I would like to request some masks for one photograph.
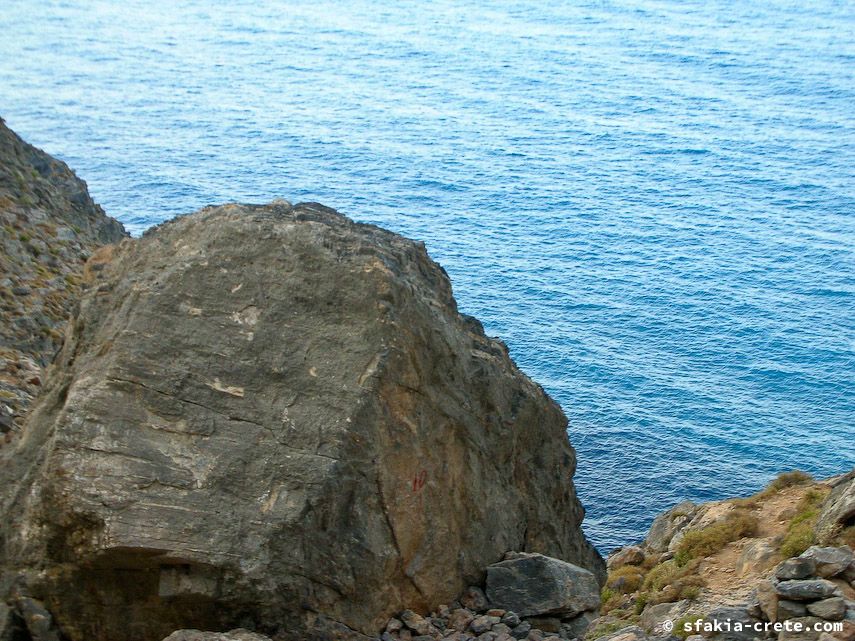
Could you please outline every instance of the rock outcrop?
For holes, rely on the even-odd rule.
[[[855,469],[839,478],[833,480],[831,493],[826,501],[818,518],[816,528],[819,540],[829,540],[835,537],[844,536],[851,544],[855,544]]]
[[[392,614],[408,608],[423,613],[456,597],[466,585],[483,582],[485,568],[511,550],[541,553],[589,569],[602,581],[605,566],[579,530],[584,513],[572,486],[576,458],[566,436],[566,419],[557,404],[515,367],[501,341],[486,337],[478,321],[458,313],[447,276],[420,245],[372,226],[356,224],[322,205],[279,203],[268,206],[222,206],[177,219],[108,251],[90,272],[91,284],[68,328],[65,342],[19,440],[0,451],[3,584],[12,592],[42,605],[63,637],[75,641],[158,641],[177,629],[225,630],[242,627],[283,638],[357,638],[378,633]]]
[[[604,593],[603,616],[592,623],[585,639],[652,639],[670,638],[671,631],[663,627],[667,621],[679,628],[688,621],[706,621],[699,630],[708,639],[753,639],[855,641],[855,567],[851,516],[855,511],[851,488],[853,473],[818,482],[801,472],[784,473],[754,496],[702,504],[683,503],[656,518],[647,537],[640,545],[621,549],[608,558],[609,575]],[[747,631],[716,632],[714,622],[737,621],[752,625]],[[780,624],[825,627],[825,631],[816,629],[797,631],[769,627]]]
[[[0,447],[11,440],[20,427],[33,398],[40,392],[44,367],[50,363],[62,342],[65,323],[82,289],[84,263],[99,246],[119,241],[126,235],[121,224],[106,215],[90,198],[85,184],[66,165],[23,141],[0,120]]]

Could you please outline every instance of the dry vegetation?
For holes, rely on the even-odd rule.
[[[732,564],[744,544],[734,543],[746,538],[766,538],[779,548],[782,559],[798,555],[815,542],[814,528],[820,507],[829,490],[818,484],[806,473],[795,471],[782,474],[761,491],[749,497],[729,501],[722,505],[721,515],[711,522],[685,531],[673,554],[648,554],[642,565],[626,565],[611,570],[602,593],[602,612],[618,618],[624,623],[635,622],[648,604],[668,603],[688,599],[693,601],[709,590],[706,578],[711,576],[710,569],[720,562],[729,566],[718,569],[732,574]],[[770,528],[767,512],[782,504],[790,506],[782,523],[775,510],[774,527]],[[838,538],[843,543],[851,543],[855,536],[855,527],[845,529]]]

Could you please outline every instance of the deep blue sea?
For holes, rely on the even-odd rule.
[[[3,0],[0,12],[0,115],[26,139],[68,162],[89,184],[93,196],[135,233],[172,216],[224,201],[315,200],[424,242],[449,273],[462,310],[483,320],[488,333],[504,338],[518,364],[564,406],[579,459],[577,484],[588,513],[585,530],[602,551],[641,537],[655,514],[683,498],[700,501],[753,492],[781,470],[799,468],[827,476],[855,466],[855,6],[850,0],[706,0],[568,1],[546,0],[283,2],[231,0]]]

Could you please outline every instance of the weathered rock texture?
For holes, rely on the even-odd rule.
[[[521,616],[550,615],[569,618],[588,610],[598,609],[600,602],[600,586],[592,573],[575,565],[537,554],[524,554],[490,565],[487,569],[486,594],[492,604],[500,608],[513,611]]]
[[[18,572],[21,592],[44,603],[60,631],[70,640],[159,640],[178,628],[226,630],[237,626],[298,637],[377,633],[393,613],[408,607],[421,612],[451,600],[509,550],[544,553],[593,570],[602,580],[604,564],[579,531],[584,512],[572,488],[575,459],[561,409],[513,365],[502,342],[486,337],[478,321],[458,314],[446,273],[428,257],[423,246],[374,227],[356,224],[321,205],[211,207],[158,227],[139,240],[121,242],[81,303],[17,448],[0,451],[3,559],[7,584]]]
[[[847,530],[851,531],[855,526],[855,469],[833,481],[834,486],[819,516],[817,527],[818,538],[824,541],[829,540]]]
[[[50,362],[62,343],[63,330],[72,306],[79,296],[83,279],[84,262],[98,246],[118,241],[126,235],[120,223],[106,215],[90,198],[85,184],[66,165],[23,141],[0,120],[0,446],[9,441],[20,426],[33,397],[40,392],[44,367]]]

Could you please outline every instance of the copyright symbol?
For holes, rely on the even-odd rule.
[[[669,633],[673,631],[674,627],[674,622],[670,620],[663,621],[662,628],[664,631]]]

